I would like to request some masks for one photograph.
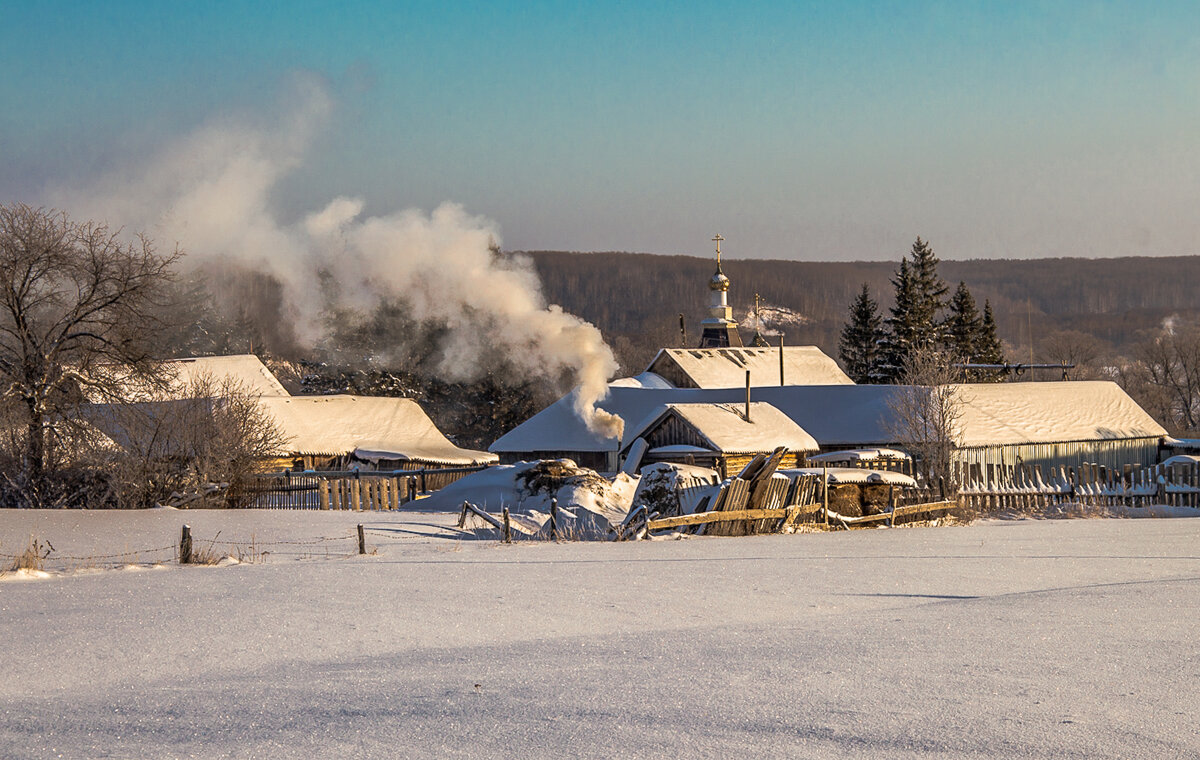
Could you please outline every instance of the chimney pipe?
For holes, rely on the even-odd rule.
[[[751,419],[751,413],[750,409],[751,397],[751,380],[750,376],[751,374],[750,370],[746,370],[745,407],[745,420],[750,423]]]
[[[781,332],[779,342],[779,359],[780,381],[781,386],[785,385],[784,353],[784,338]]]

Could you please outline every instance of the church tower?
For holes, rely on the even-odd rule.
[[[718,233],[712,240],[716,243],[717,263],[717,270],[709,282],[711,297],[708,318],[701,321],[702,333],[699,348],[741,347],[743,345],[738,329],[737,323],[733,318],[732,309],[728,304],[728,290],[731,282],[721,269],[721,251],[720,244],[723,239]]]

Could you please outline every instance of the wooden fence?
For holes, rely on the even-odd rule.
[[[482,470],[487,466],[385,471],[319,471],[287,472],[256,477],[249,488],[253,494],[249,503],[252,508],[281,509],[372,510],[394,510],[422,495],[438,490],[468,474]]]
[[[977,473],[959,488],[958,497],[960,504],[979,512],[1042,510],[1046,508],[1066,504],[1078,504],[1085,507],[1147,507],[1153,505],[1200,507],[1200,468],[1195,464],[1141,466],[1127,465],[1120,469],[1085,463],[1079,467],[1058,467],[1044,473],[1040,467],[1020,467],[996,468],[986,477]]]

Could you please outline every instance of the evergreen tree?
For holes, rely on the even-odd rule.
[[[985,300],[985,306],[975,362],[991,364],[1003,364],[1007,363],[1002,344],[999,339],[993,313],[989,301]],[[1003,371],[990,371],[982,374],[981,379],[985,381],[997,382],[1003,379],[1005,374]]]
[[[903,257],[895,277],[891,280],[894,290],[894,304],[890,310],[890,316],[884,320],[887,328],[882,345],[882,353],[879,370],[880,382],[891,383],[898,382],[914,347],[919,343],[920,331],[917,321],[916,310],[917,295],[913,276],[907,257]]]
[[[868,285],[864,282],[860,293],[850,307],[850,319],[843,329],[839,343],[840,357],[848,375],[857,383],[880,382],[880,376],[883,346],[885,335],[877,303],[871,298]]]
[[[941,342],[942,327],[938,315],[945,305],[946,284],[937,274],[938,259],[929,244],[918,237],[911,250],[912,261],[911,266],[907,256],[903,258],[895,278],[891,281],[895,291],[894,305],[890,311],[891,316],[885,320],[888,330],[880,376],[884,382],[900,382],[904,369],[916,351],[937,351]]]
[[[957,362],[968,362],[976,360],[983,336],[982,332],[983,328],[982,321],[974,299],[964,282],[960,282],[948,306],[948,314],[942,326],[942,342],[952,361]]]
[[[948,291],[946,284],[937,273],[938,260],[928,242],[918,237],[911,249],[912,263],[911,270],[915,294],[912,310],[912,319],[917,328],[913,344],[929,348],[937,343],[941,332],[938,315],[945,305],[944,297]]]

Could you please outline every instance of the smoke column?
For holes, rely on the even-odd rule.
[[[446,203],[429,213],[413,209],[363,218],[363,199],[338,197],[292,226],[279,223],[269,208],[270,193],[283,175],[301,164],[312,136],[328,118],[332,105],[327,91],[315,81],[299,81],[298,106],[279,121],[287,127],[228,121],[210,124],[172,144],[137,170],[115,173],[84,192],[53,192],[52,202],[78,218],[93,218],[132,230],[145,230],[162,245],[178,243],[193,262],[231,260],[269,273],[283,283],[303,340],[319,338],[318,312],[328,297],[319,291],[319,269],[335,276],[342,305],[370,310],[381,298],[400,297],[416,320],[435,320],[448,328],[438,369],[447,379],[467,379],[479,375],[482,347],[502,347],[513,365],[527,376],[556,377],[565,370],[573,373],[577,383],[573,406],[594,433],[620,438],[623,420],[595,406],[607,392],[607,381],[617,370],[615,358],[596,327],[546,302],[531,262],[495,257],[488,246],[500,238],[493,222],[469,214],[458,204]]]

